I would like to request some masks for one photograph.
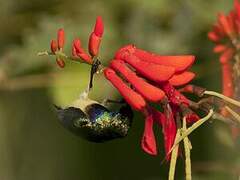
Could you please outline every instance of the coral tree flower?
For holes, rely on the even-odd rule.
[[[222,14],[224,13],[219,13],[217,23],[213,26],[212,30],[208,34],[209,39],[215,43],[216,45],[213,50],[216,54],[217,53],[221,54],[219,60],[222,66],[222,74],[223,94],[227,96],[232,97],[233,95],[233,85],[232,70],[232,66],[230,62],[236,52],[240,47],[240,46],[237,42],[238,37],[239,39],[240,31],[240,4],[239,0],[235,0],[234,3],[235,8],[227,15]]]
[[[164,133],[165,151],[168,154],[173,145],[177,129],[175,120],[177,115],[182,113],[182,109],[188,110],[185,114],[188,123],[192,123],[198,120],[200,118],[194,112],[189,109],[189,100],[176,89],[175,87],[188,84],[196,75],[188,70],[194,62],[195,57],[190,55],[182,56],[162,56],[139,49],[132,45],[127,45],[117,51],[114,58],[110,63],[109,67],[104,70],[104,75],[120,93],[129,105],[131,105],[133,109],[142,112],[145,117],[145,126],[141,143],[142,150],[151,155],[157,155],[158,151],[157,152],[156,142],[153,130],[154,123],[162,127],[163,135]],[[149,102],[160,103],[162,104],[163,112],[160,111],[150,106]],[[170,156],[165,157],[169,160]]]
[[[222,93],[227,96],[229,97],[233,97],[234,95],[233,69],[233,64],[231,61],[238,51],[239,51],[240,47],[239,39],[240,35],[240,4],[239,0],[234,0],[234,9],[227,15],[225,15],[221,13],[218,15],[218,19],[217,23],[213,26],[212,30],[208,34],[209,39],[215,43],[216,44],[213,50],[216,53],[220,54],[220,56],[219,60],[221,64],[222,70]],[[240,133],[240,131],[238,128],[232,127],[232,131],[233,137],[237,137]],[[222,115],[226,116],[228,115],[227,111],[223,108],[221,112]]]

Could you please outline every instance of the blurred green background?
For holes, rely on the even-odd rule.
[[[102,144],[89,143],[71,134],[59,124],[52,104],[65,106],[72,102],[87,86],[89,69],[87,65],[68,62],[66,68],[60,70],[56,65],[53,57],[36,57],[38,51],[49,49],[49,43],[51,39],[55,38],[57,29],[61,27],[65,29],[67,41],[65,51],[70,53],[70,45],[73,37],[80,37],[86,49],[88,37],[94,25],[96,16],[102,15],[105,25],[105,32],[101,47],[100,58],[107,64],[117,49],[125,44],[132,43],[141,48],[161,54],[194,54],[198,58],[192,70],[198,74],[194,83],[210,90],[221,91],[221,74],[217,56],[212,53],[213,44],[207,39],[207,34],[216,18],[216,14],[220,11],[227,12],[232,8],[233,0],[177,0],[173,1],[165,0],[148,1],[142,0],[127,0],[123,1],[111,0],[93,0],[89,1],[77,0],[68,1],[58,0],[0,0],[0,99],[0,180],[66,180],[70,179],[89,180],[146,180],[167,179],[168,166],[164,161],[164,151],[161,130],[156,129],[160,152],[160,156],[154,157],[145,154],[140,148],[140,140],[143,130],[143,117],[136,112],[132,130],[126,138]],[[206,124],[191,135],[192,144],[193,180],[204,179],[233,180],[238,179],[240,162],[239,153],[239,147],[232,142],[229,129],[223,124],[215,121]],[[102,76],[96,76],[94,89],[89,96],[100,101],[109,96],[117,98],[118,94]],[[181,156],[178,165],[176,179],[184,179],[184,160]]]

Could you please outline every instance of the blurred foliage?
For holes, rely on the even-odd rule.
[[[136,114],[132,130],[127,138],[103,144],[92,144],[72,135],[59,125],[52,104],[56,104],[64,106],[72,102],[87,87],[89,67],[78,63],[67,63],[67,67],[63,70],[56,67],[54,58],[48,57],[36,57],[37,52],[42,50],[49,49],[50,40],[56,37],[57,28],[63,27],[66,32],[67,42],[65,51],[70,53],[70,45],[73,37],[80,37],[85,48],[87,48],[88,37],[94,24],[96,15],[101,15],[105,23],[105,32],[100,54],[101,61],[106,63],[111,59],[118,48],[128,43],[132,43],[144,49],[162,54],[193,54],[197,56],[196,64],[192,69],[198,74],[194,83],[212,90],[220,91],[220,66],[215,55],[211,51],[213,45],[208,40],[206,35],[215,19],[217,12],[222,11],[228,12],[234,2],[225,0],[213,0],[209,1],[195,0],[177,0],[173,2],[165,0],[150,1],[140,0],[113,1],[104,0],[100,1],[96,0],[89,1],[75,0],[70,1],[56,0],[28,0],[0,0],[0,43],[0,77],[2,84],[0,98],[0,155],[0,178],[6,180],[37,180],[82,179],[86,180],[95,179],[111,180],[116,179],[138,179],[147,180],[164,179],[167,175],[168,168],[165,163],[161,164],[164,158],[162,138],[157,139],[162,150],[157,158],[148,156],[141,151],[139,144],[143,127],[143,119],[137,112]],[[229,129],[224,125],[218,122],[212,122],[205,125],[191,136],[193,147],[192,155],[194,175],[194,179],[237,179],[235,170],[240,164],[239,154],[229,136]],[[102,76],[97,76],[91,97],[100,101],[107,97],[117,98],[117,93]],[[177,179],[183,179],[184,172],[183,161],[179,161],[177,173]],[[55,78],[41,77],[36,81],[33,77],[40,74],[53,74]],[[3,86],[14,78],[13,86]],[[208,168],[208,162],[213,162],[212,168]],[[30,76],[27,84],[24,76]],[[31,88],[31,83],[39,84]],[[156,132],[161,136],[161,129]],[[206,165],[200,166],[205,161]]]

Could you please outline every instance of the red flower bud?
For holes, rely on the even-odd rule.
[[[94,31],[93,33],[91,33],[89,40],[89,45],[88,49],[89,47],[89,52],[91,55],[92,56],[97,56],[98,54],[101,41],[101,37],[95,35]]]
[[[195,60],[195,57],[191,55],[177,56],[162,56],[145,51],[140,49],[136,49],[134,53],[134,55],[141,59],[141,60],[162,65],[174,67],[176,72],[181,72],[191,67]]]
[[[179,86],[189,83],[195,76],[196,75],[192,72],[186,71],[185,72],[178,74],[172,75],[174,76],[170,78],[169,81],[171,85],[175,86]]]
[[[97,36],[101,38],[103,34],[104,30],[104,26],[103,21],[101,16],[98,16],[96,20],[96,21],[93,33]]]
[[[212,31],[208,33],[208,37],[211,41],[216,42],[218,42],[220,39],[221,38],[216,32]]]
[[[219,59],[222,65],[223,64],[228,63],[232,58],[234,54],[234,50],[231,48],[227,48],[229,49],[226,49],[220,57],[220,59]]]
[[[166,81],[171,77],[172,77],[175,72],[175,69],[172,67],[160,65],[143,61],[142,61],[137,57],[133,55],[129,55],[122,59],[136,69],[138,73],[142,75],[143,77],[158,83],[161,82]]]
[[[232,28],[228,18],[224,15],[221,13],[220,13],[218,17],[219,22],[222,26],[224,31],[227,35],[231,36],[234,31],[233,26]]]
[[[51,51],[54,55],[55,53],[56,52],[58,47],[57,42],[56,40],[52,40],[50,45],[51,49]]]
[[[146,103],[143,97],[136,92],[134,91],[123,82],[112,69],[108,68],[107,67],[104,71],[104,74],[106,78],[110,81],[124,98],[129,105],[134,109],[139,111],[143,111],[146,105]]]
[[[64,68],[65,66],[65,62],[61,59],[57,58],[56,61],[56,62],[60,68]]]
[[[151,155],[157,155],[157,151],[156,142],[153,130],[153,125],[154,121],[152,112],[149,109],[149,112],[147,112],[145,122],[144,132],[141,142],[141,146],[143,150],[147,153]]]
[[[64,30],[63,29],[59,29],[58,32],[57,38],[58,44],[58,49],[62,49],[64,47],[65,39]]]
[[[218,44],[220,45],[216,45],[213,50],[215,53],[220,53],[224,51],[228,48],[226,45]]]
[[[104,31],[104,27],[103,22],[101,16],[98,16],[96,20],[95,26],[94,29],[89,38],[89,42],[88,46],[89,50],[89,54],[91,54],[91,56],[97,56],[98,54],[101,41],[101,37],[102,37]]]
[[[81,46],[81,42],[80,39],[76,38],[77,39],[74,39],[72,47],[73,48],[72,51],[77,51],[75,52],[77,53],[75,54],[87,63],[90,64],[92,64],[92,62],[93,62],[91,57],[87,54]],[[74,53],[76,53],[74,52],[72,52]]]
[[[165,95],[165,93],[160,89],[150,84],[141,78],[140,78],[130,69],[127,66],[122,60],[112,60],[110,66],[116,71],[120,72],[123,76],[136,90],[138,92],[147,100],[154,102],[158,102],[163,99],[163,98]]]

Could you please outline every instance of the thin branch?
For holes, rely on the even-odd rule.
[[[189,146],[190,142],[190,139],[189,141],[188,136],[186,136],[185,138],[184,136],[183,142],[184,142],[185,158],[185,166],[186,180],[190,180],[192,179],[191,170],[191,154],[190,149],[191,151],[191,146]],[[186,117],[184,117],[183,120],[183,124],[182,131],[183,129],[183,134],[186,133],[187,129],[186,121]]]
[[[240,102],[238,101],[223,95],[223,94],[218,93],[213,91],[205,91],[204,94],[209,95],[215,96],[224,100],[225,101],[230,103],[236,106],[240,107]]]
[[[240,122],[240,115],[237,113],[232,109],[228,106],[225,106],[225,108],[234,118],[239,124]]]
[[[176,144],[175,142],[171,150],[170,149],[170,153],[174,147],[175,149],[175,146],[181,142],[186,136],[190,135],[193,131],[199,127],[208,120],[212,117],[213,113],[214,113],[212,109],[211,109],[208,114],[209,115],[207,115],[203,118],[199,120],[190,127],[177,139]]]
[[[169,175],[168,180],[174,180],[175,174],[176,165],[178,153],[179,145],[178,143],[175,147],[175,149],[174,147],[171,154],[171,158],[169,170]],[[175,140],[174,144],[176,141],[180,136],[180,131],[182,130],[178,129],[177,132],[175,139]]]

